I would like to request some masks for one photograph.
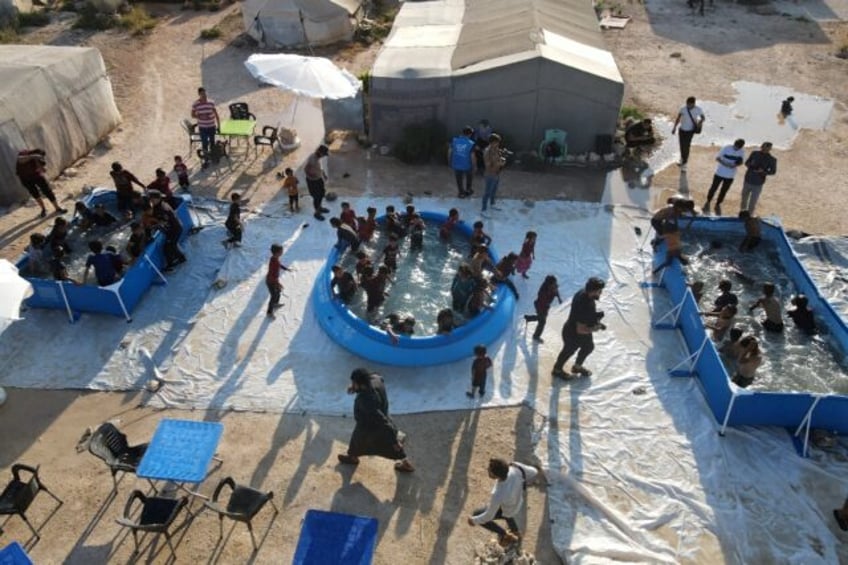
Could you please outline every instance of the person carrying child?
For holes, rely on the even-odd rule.
[[[555,298],[562,304],[562,300],[559,293],[558,283],[557,278],[553,275],[548,275],[544,280],[538,291],[537,297],[534,303],[535,311],[535,315],[524,315],[526,323],[537,322],[537,327],[533,334],[532,339],[537,343],[545,343],[541,336],[545,328],[548,315],[552,303]]]
[[[529,277],[527,273],[535,258],[535,246],[537,237],[537,233],[534,231],[528,231],[526,235],[516,262],[516,270],[524,279],[528,279]]]
[[[757,307],[762,307],[766,315],[766,319],[760,320],[763,326],[766,331],[778,333],[782,332],[784,328],[780,302],[774,295],[776,289],[774,283],[768,282],[763,284],[763,295],[749,307],[749,313],[752,313]]]
[[[473,348],[474,357],[471,368],[471,387],[465,394],[470,398],[474,398],[475,392],[479,393],[480,399],[485,395],[488,370],[492,367],[492,361],[487,355],[487,350],[486,346],[482,344],[478,344]]]
[[[282,187],[288,195],[289,209],[291,213],[299,212],[299,181],[295,175],[293,169],[288,166],[284,171],[284,178]]]

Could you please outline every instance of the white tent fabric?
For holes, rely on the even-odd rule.
[[[246,0],[242,6],[243,21],[248,34],[265,47],[288,47],[308,44],[313,45],[324,45],[351,39],[355,28],[354,22],[360,15],[362,0]]]
[[[102,57],[97,49],[85,47],[61,47],[34,45],[1,45],[0,50],[0,204],[8,204],[25,196],[26,192],[15,176],[15,156],[19,149],[39,147],[45,150],[49,176],[54,176],[92,148],[120,122],[120,115],[114,101],[111,85]]]

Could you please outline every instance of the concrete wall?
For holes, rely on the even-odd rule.
[[[457,75],[449,79],[410,80],[373,78],[371,90],[371,138],[378,143],[393,143],[404,124],[419,122],[434,118],[443,122],[450,132],[459,131],[466,124],[475,125],[483,118],[489,119],[496,131],[505,135],[507,146],[513,150],[536,150],[547,128],[558,128],[568,132],[568,152],[578,153],[594,150],[597,134],[614,134],[623,94],[623,85],[542,58],[538,58],[466,75]]]

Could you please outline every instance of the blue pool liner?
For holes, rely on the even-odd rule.
[[[823,429],[842,434],[848,434],[848,397],[836,393],[827,394],[796,392],[768,392],[743,389],[732,383],[716,348],[706,331],[697,303],[687,285],[686,276],[676,260],[662,272],[658,285],[667,290],[675,307],[669,315],[659,317],[681,332],[690,355],[670,371],[672,375],[690,375],[695,377],[716,420],[721,424],[720,433],[723,434],[727,426],[779,426],[787,428],[802,439],[801,453],[806,455],[810,429]],[[779,254],[782,264],[798,292],[806,295],[820,325],[825,327],[832,346],[844,355],[848,352],[848,327],[821,293],[795,253],[783,229],[767,222],[762,222],[762,239],[773,243]],[[738,236],[741,241],[745,234],[744,224],[736,218],[716,218],[698,217],[693,220],[693,231]],[[653,258],[654,269],[665,261],[665,246],[660,244]]]
[[[378,521],[373,518],[316,510],[308,510],[303,522],[292,565],[371,565],[378,531]]]
[[[82,313],[98,313],[124,317],[128,322],[132,321],[131,313],[139,303],[146,292],[152,285],[160,285],[168,283],[162,271],[166,263],[164,253],[165,236],[158,232],[145,250],[144,254],[127,270],[120,281],[105,287],[94,285],[76,285],[70,282],[31,277],[24,277],[32,284],[33,294],[26,302],[27,307],[65,310],[71,322],[76,321]],[[180,195],[176,197],[181,201],[175,211],[183,226],[181,241],[185,239],[195,225],[190,211],[191,199],[190,195]],[[108,204],[117,200],[115,190],[99,189],[94,191],[82,200],[89,208],[100,203]],[[16,265],[19,270],[24,269],[29,259],[25,253]]]
[[[313,304],[318,321],[323,330],[337,343],[351,352],[367,360],[394,366],[431,366],[471,358],[474,346],[480,344],[488,345],[495,341],[512,322],[516,300],[511,291],[504,285],[496,285],[493,308],[485,311],[446,335],[424,336],[399,336],[399,344],[393,344],[389,335],[351,312],[344,303],[335,296],[331,288],[332,268],[340,259],[339,251],[333,247],[330,252],[326,264],[320,272],[313,290]],[[418,214],[427,221],[440,225],[448,220],[445,214],[423,211]],[[460,221],[454,229],[465,237],[470,237],[473,228],[468,224]],[[490,245],[489,252],[493,262],[498,260],[495,250]]]

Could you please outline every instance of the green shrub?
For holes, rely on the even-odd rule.
[[[218,39],[222,34],[221,30],[216,26],[212,26],[214,27],[201,30],[200,34],[200,38],[205,40]]]
[[[73,26],[73,28],[91,30],[105,30],[114,27],[117,23],[117,17],[113,14],[101,13],[93,4],[86,2],[78,11],[78,16]]]
[[[119,17],[119,25],[132,35],[140,35],[149,31],[155,27],[157,22],[155,18],[150,15],[142,6],[135,5],[126,14]]]
[[[17,31],[12,27],[2,27],[0,30],[0,44],[13,44],[19,42],[19,37]]]
[[[632,119],[636,120],[640,120],[645,117],[643,113],[637,108],[632,106],[622,106],[620,113],[620,118],[623,120]]]
[[[392,152],[395,157],[407,164],[423,164],[428,163],[435,157],[445,158],[445,151],[447,136],[447,131],[445,125],[435,119],[419,124],[409,125],[403,128],[401,139],[395,145]]]
[[[367,69],[359,73],[358,78],[362,85],[362,90],[364,95],[368,95],[370,92],[370,79],[371,77],[370,70]]]
[[[17,16],[17,22],[19,27],[42,27],[48,25],[50,22],[50,15],[43,11],[34,11],[29,13],[19,12]]]

